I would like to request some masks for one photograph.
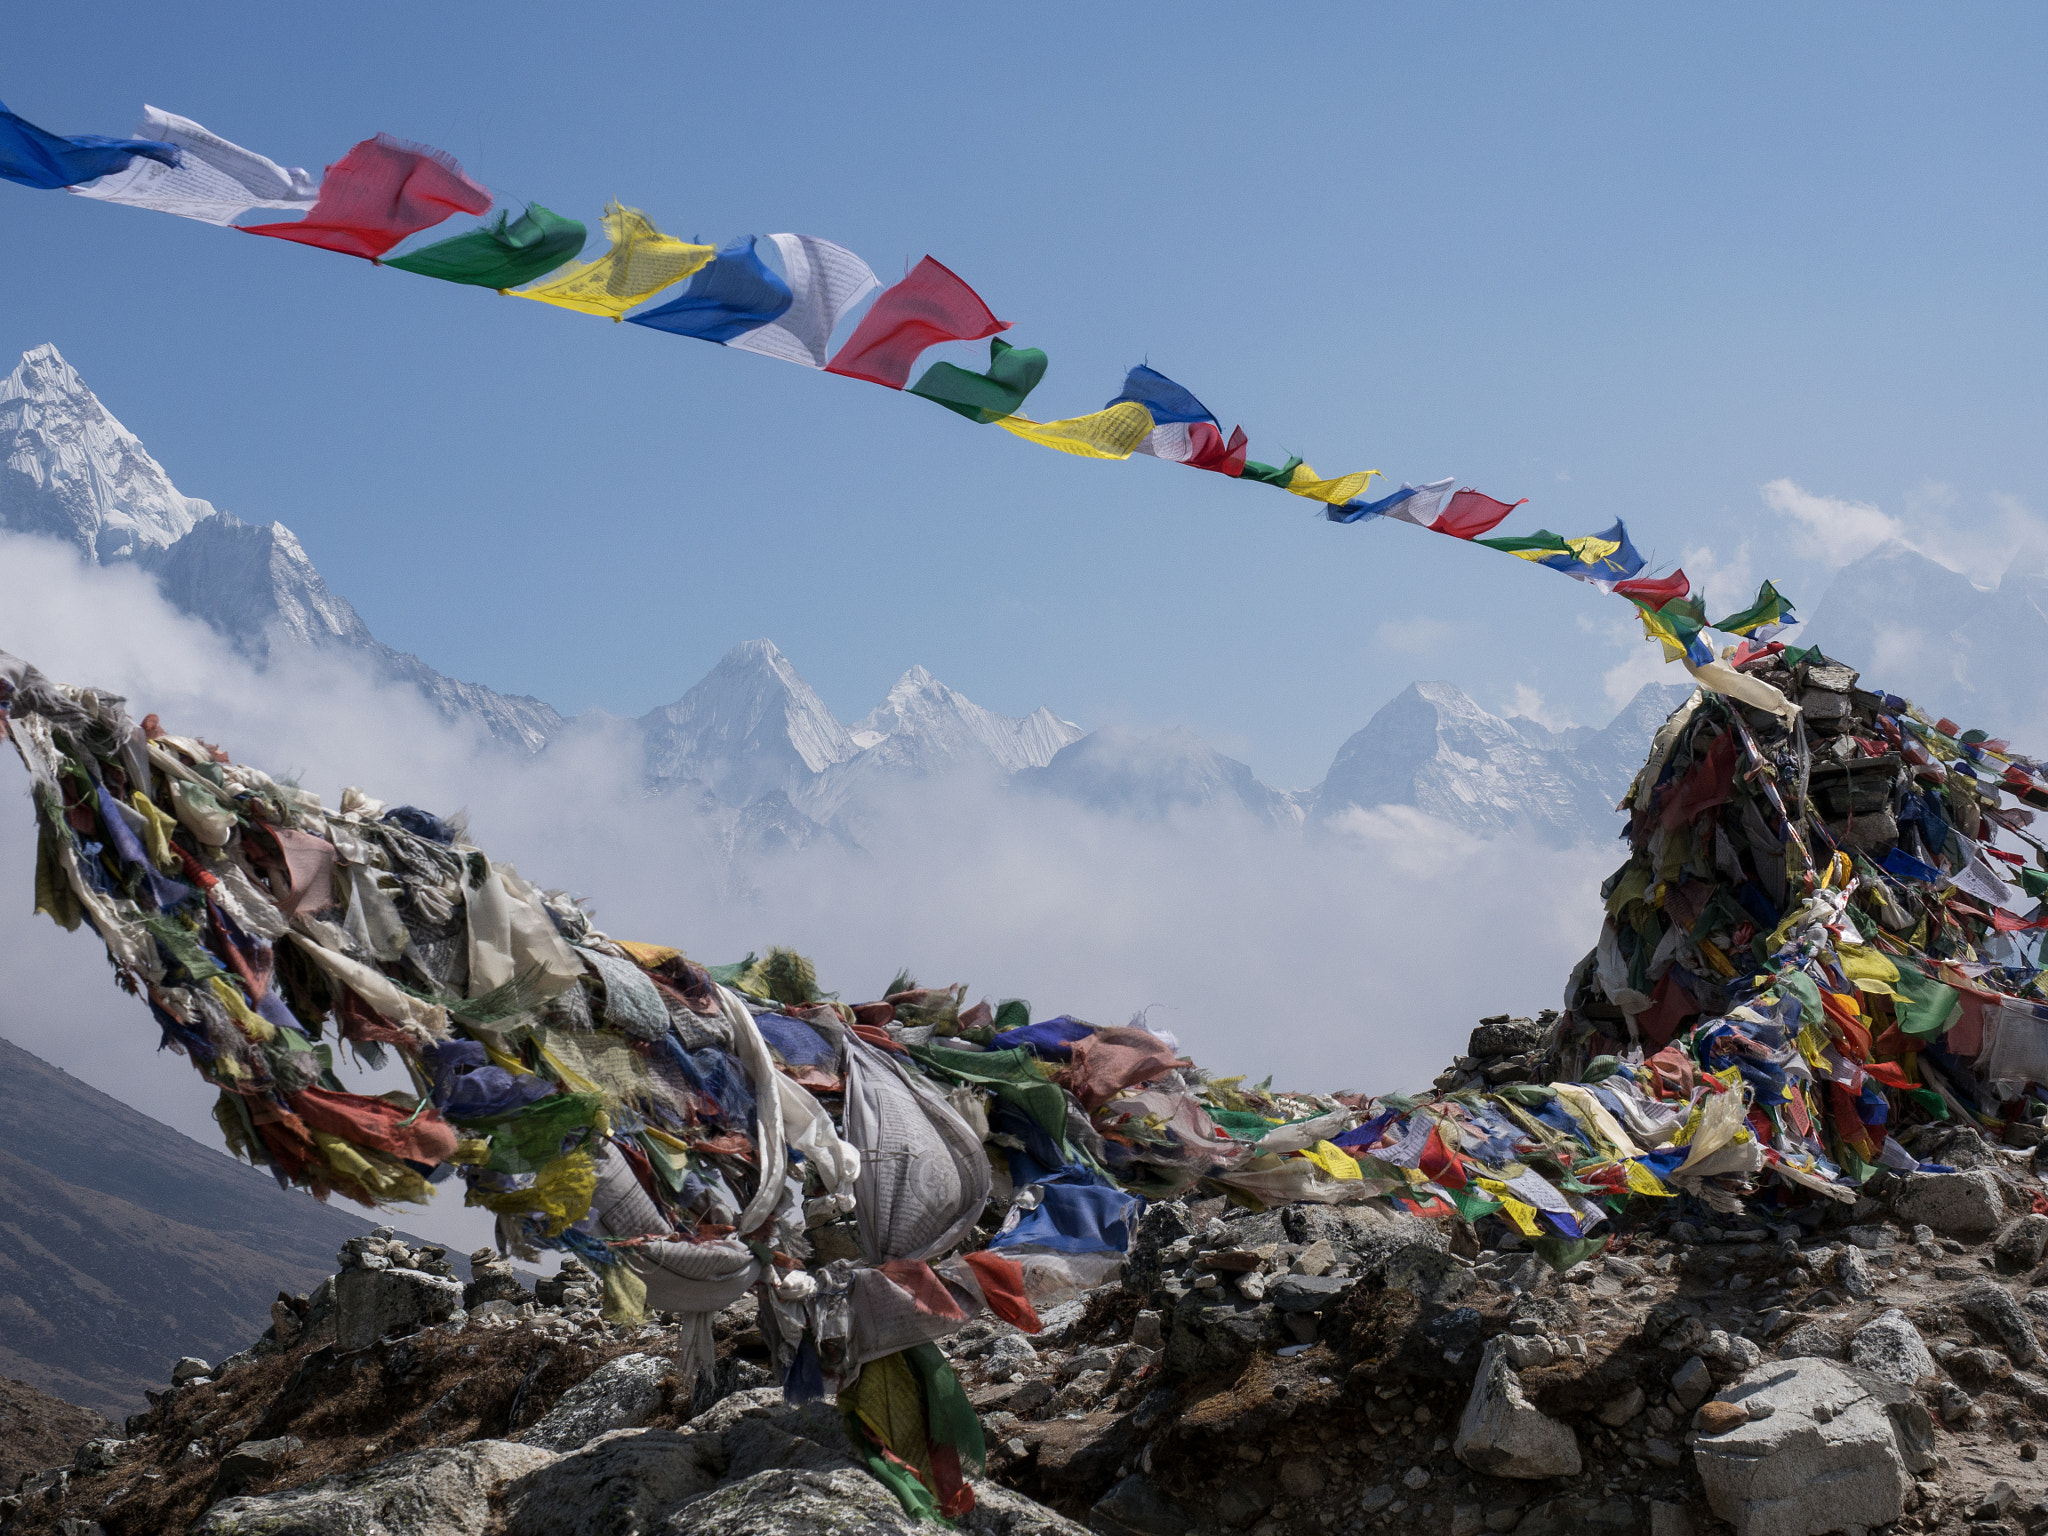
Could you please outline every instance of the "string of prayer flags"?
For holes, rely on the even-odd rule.
[[[792,288],[764,264],[756,252],[757,237],[749,235],[721,247],[711,264],[697,271],[680,297],[655,309],[627,317],[634,323],[709,342],[724,343],[782,317],[794,304]]]
[[[53,134],[16,115],[0,101],[0,178],[40,190],[60,190],[126,169],[137,155],[174,167],[180,162],[180,149],[173,143],[139,139],[119,140],[90,135],[67,137]]]
[[[1760,585],[1756,599],[1751,606],[1713,625],[1719,631],[1765,641],[1782,628],[1798,622],[1792,604],[1778,592],[1768,579]]]
[[[976,341],[1009,329],[1009,322],[998,320],[974,290],[946,267],[927,255],[901,282],[883,291],[824,371],[903,390],[919,356],[930,346],[947,341]]]
[[[317,189],[310,175],[300,167],[284,167],[262,155],[225,140],[194,121],[145,104],[137,137],[173,145],[179,152],[176,163],[137,154],[125,168],[67,188],[72,194],[139,207],[225,227],[251,208],[308,210],[317,200]]]
[[[1040,349],[1016,349],[998,337],[990,339],[991,363],[986,374],[977,374],[943,361],[930,366],[908,392],[928,399],[977,423],[986,424],[1015,414],[1046,373],[1048,358]]]
[[[998,419],[994,424],[1025,440],[1075,456],[1106,459],[1126,459],[1152,429],[1152,420],[1143,407],[1126,402],[1083,416],[1041,423],[1017,415]]]
[[[882,285],[864,261],[845,247],[814,236],[780,233],[766,236],[781,256],[785,281],[793,296],[789,307],[779,319],[727,340],[726,345],[818,369],[826,367],[830,338],[842,319],[862,299]]]
[[[482,216],[494,202],[489,192],[468,177],[451,155],[381,134],[356,144],[341,160],[327,167],[316,201],[301,222],[235,226],[246,233],[291,241],[375,261],[407,237],[439,223],[458,212]]]
[[[604,209],[603,226],[611,244],[606,253],[593,261],[570,266],[532,287],[517,290],[512,295],[619,321],[627,310],[704,267],[717,253],[714,247],[686,242],[663,234],[640,209],[623,206],[614,199]]]
[[[494,223],[382,262],[385,266],[445,281],[502,291],[535,280],[578,256],[587,239],[586,225],[531,203],[517,220],[508,222],[508,213],[501,209]]]
[[[1189,389],[1146,364],[1127,369],[1120,394],[1091,414],[1041,422],[1020,413],[1047,373],[1047,354],[998,339],[1009,328],[965,281],[929,255],[886,290],[859,255],[828,240],[785,232],[767,235],[781,270],[762,258],[761,237],[747,234],[716,248],[667,236],[640,210],[611,201],[602,214],[609,247],[598,259],[580,263],[587,227],[536,203],[471,231],[383,260],[402,241],[458,212],[486,214],[493,198],[447,154],[380,134],[355,145],[316,186],[303,169],[285,168],[182,117],[145,105],[137,139],[60,138],[24,121],[0,104],[0,178],[225,225],[252,207],[305,210],[302,220],[242,226],[248,232],[354,255],[442,281],[479,287],[769,356],[921,396],[967,419],[1072,456],[1121,460],[1135,453],[1266,485],[1324,504],[1326,519],[1347,525],[1384,516],[1493,549],[1626,597],[1636,606],[1646,632],[1710,688],[1724,693],[1744,680],[1718,663],[1701,633],[1711,627],[1759,645],[1797,618],[1790,603],[1766,581],[1751,606],[1712,626],[1682,571],[1651,579],[1621,520],[1602,533],[1568,537],[1549,530],[1487,538],[1518,507],[1446,478],[1366,499],[1378,469],[1324,477],[1297,455],[1276,465],[1251,460],[1243,427],[1229,430]],[[990,341],[989,365],[982,373],[941,359],[909,383],[922,354],[936,344]],[[882,289],[836,355],[828,356],[837,327],[875,290]],[[627,314],[674,285],[688,282],[670,300]]]

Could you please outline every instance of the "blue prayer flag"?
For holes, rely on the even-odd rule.
[[[1147,366],[1141,365],[1129,370],[1122,393],[1107,403],[1105,409],[1124,402],[1133,402],[1145,407],[1156,424],[1205,422],[1217,426],[1216,418],[1191,392]]]
[[[625,317],[632,323],[721,344],[775,321],[791,307],[794,298],[788,285],[761,261],[755,250],[757,237],[748,234],[721,248],[713,262],[695,274],[680,297],[656,309]]]
[[[0,102],[0,178],[40,190],[59,190],[123,170],[139,155],[175,168],[180,163],[181,151],[174,145],[153,140],[118,140],[90,135],[66,137],[55,135],[22,119]]]

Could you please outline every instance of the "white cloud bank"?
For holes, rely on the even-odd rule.
[[[200,735],[274,774],[290,773],[332,805],[348,783],[382,799],[468,813],[476,842],[535,881],[585,896],[613,935],[671,943],[714,964],[778,942],[815,956],[823,984],[856,1001],[875,995],[900,965],[930,984],[969,982],[973,995],[1029,997],[1035,1010],[1119,1023],[1142,1008],[1204,1066],[1318,1090],[1419,1088],[1443,1066],[1480,1015],[1555,1006],[1568,970],[1593,937],[1609,850],[1554,851],[1519,841],[1479,841],[1412,811],[1357,813],[1325,837],[1303,837],[1219,813],[1143,822],[983,785],[923,786],[877,806],[860,851],[821,847],[748,863],[737,889],[713,835],[682,797],[649,798],[622,741],[593,732],[531,762],[515,762],[435,716],[412,692],[371,682],[345,657],[291,656],[259,672],[202,625],[172,612],[140,572],[83,567],[62,546],[0,534],[0,644],[60,680],[111,688],[176,732]],[[0,1034],[212,1146],[211,1091],[183,1061],[155,1051],[157,1032],[143,1009],[113,989],[98,941],[29,916],[34,844],[32,812],[11,749],[0,754],[0,951],[10,958]],[[446,1196],[431,1213],[404,1215],[408,1228],[472,1247],[485,1227]]]
[[[2048,545],[2048,522],[2016,497],[1999,492],[1988,497],[1988,508],[1966,511],[1953,488],[1930,480],[1906,495],[1903,514],[1892,514],[1873,504],[1814,493],[1787,477],[1761,487],[1762,502],[1788,527],[1790,552],[1835,570],[1889,543],[1898,543],[1982,585],[1994,584],[2019,551]]]

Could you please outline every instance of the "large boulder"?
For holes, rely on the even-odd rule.
[[[1870,1384],[1839,1364],[1815,1358],[1776,1361],[1751,1374],[1716,1399],[1742,1406],[1749,1418],[1718,1435],[1702,1435],[1694,1448],[1694,1463],[1713,1513],[1735,1525],[1737,1536],[1814,1536],[1847,1528],[1884,1526],[1901,1516],[1911,1479],[1891,1410]]]
[[[1989,1278],[1967,1288],[1957,1299],[1957,1304],[1971,1319],[1993,1335],[2013,1365],[2024,1367],[2034,1363],[2041,1353],[2037,1339],[2015,1297],[2006,1288]]]
[[[1506,1335],[1487,1343],[1458,1430],[1454,1451],[1460,1462],[1485,1475],[1529,1480],[1578,1474],[1582,1465],[1578,1444],[1571,1428],[1538,1410],[1523,1394],[1519,1377],[1506,1355]]]
[[[262,1496],[230,1498],[212,1506],[192,1528],[193,1536],[482,1536],[492,1525],[491,1500],[506,1484],[555,1460],[551,1452],[501,1441],[481,1440],[450,1448],[432,1449],[400,1456],[363,1471],[326,1478],[286,1492]]]
[[[1911,1385],[1924,1377],[1936,1375],[1936,1367],[1917,1328],[1900,1309],[1890,1307],[1852,1335],[1849,1345],[1850,1359],[1857,1368],[1884,1379]]]
[[[405,1334],[448,1319],[461,1307],[464,1287],[460,1281],[411,1269],[347,1268],[336,1275],[336,1343],[344,1351],[366,1348],[384,1337]]]
[[[565,1393],[545,1417],[519,1437],[522,1442],[556,1452],[569,1452],[612,1430],[640,1427],[663,1406],[664,1384],[674,1370],[671,1362],[661,1357],[635,1353],[612,1359]]]
[[[1993,1235],[2005,1219],[2005,1203],[1998,1177],[1986,1167],[1953,1173],[1914,1173],[1901,1176],[1891,1201],[1893,1211],[1905,1224],[1924,1224],[1940,1234],[1966,1240],[1979,1240]]]

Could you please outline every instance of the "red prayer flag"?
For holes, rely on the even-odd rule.
[[[1020,1263],[999,1253],[983,1250],[963,1255],[965,1262],[973,1274],[991,1311],[1002,1320],[1029,1334],[1041,1332],[1042,1323],[1025,1292],[1023,1272]]]
[[[1468,541],[1492,530],[1517,506],[1525,503],[1526,497],[1514,503],[1504,503],[1467,487],[1456,492],[1432,525],[1433,531]]]
[[[877,1267],[880,1273],[903,1290],[919,1311],[944,1319],[964,1321],[966,1315],[940,1277],[924,1261],[888,1260]]]
[[[862,379],[895,389],[903,389],[920,354],[932,345],[949,340],[969,341],[988,337],[1010,328],[1009,323],[997,319],[973,289],[946,267],[926,255],[904,280],[879,294],[846,343],[827,365],[826,372]]]
[[[1189,436],[1193,453],[1185,462],[1188,466],[1220,473],[1233,477],[1241,477],[1247,456],[1248,439],[1241,426],[1235,427],[1226,445],[1217,425],[1207,422],[1189,423]]]
[[[1616,583],[1613,589],[1615,593],[1642,603],[1654,611],[1660,610],[1668,601],[1689,596],[1689,581],[1681,568],[1665,578],[1637,579]]]
[[[453,1128],[429,1105],[408,1116],[408,1112],[383,1099],[309,1087],[287,1097],[292,1108],[307,1126],[404,1160],[431,1165],[445,1161],[455,1150],[458,1138]]]
[[[481,215],[492,207],[492,195],[464,173],[457,162],[444,152],[379,134],[354,146],[341,160],[327,167],[317,200],[302,221],[238,227],[248,233],[289,240],[375,261],[409,235],[438,224],[457,212]]]

